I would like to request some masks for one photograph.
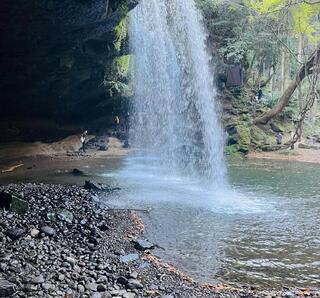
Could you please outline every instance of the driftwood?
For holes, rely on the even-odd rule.
[[[14,165],[10,167],[7,169],[1,171],[1,173],[5,173],[12,172],[18,168],[24,166],[24,164],[17,164],[19,165]]]

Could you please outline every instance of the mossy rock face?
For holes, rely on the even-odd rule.
[[[241,152],[246,153],[249,151],[249,147],[251,142],[251,137],[250,128],[247,127],[243,125],[238,125],[236,128],[237,131],[236,136],[237,146],[238,144],[239,148],[238,150]]]
[[[250,130],[251,134],[251,144],[258,146],[264,145],[263,144],[264,142],[267,137],[266,133],[261,129],[256,126],[252,126]]]
[[[124,55],[115,58],[112,63],[109,67],[109,71],[106,71],[106,75],[104,80],[104,84],[108,93],[111,95],[109,96],[127,97],[131,96],[132,92],[131,88],[129,85],[130,80],[129,78],[129,74],[131,55]]]
[[[128,32],[128,17],[124,17],[120,22],[114,29],[115,39],[114,45],[116,50],[119,51],[120,51],[125,40],[127,36]]]
[[[241,157],[239,150],[239,146],[236,144],[231,144],[233,145],[229,145],[225,147],[225,154],[231,157],[237,157],[235,158]]]
[[[234,124],[228,124],[226,128],[229,135],[228,139],[228,143],[229,149],[227,149],[226,153],[232,153],[235,149],[240,152],[244,153],[248,153],[251,142],[251,135],[250,128],[243,125],[236,123],[232,123]]]
[[[112,71],[113,76],[116,76],[116,78],[122,81],[127,79],[128,77],[130,65],[131,57],[131,55],[122,55],[124,56],[117,57],[114,59],[112,67]]]
[[[273,131],[278,133],[279,132],[281,133],[285,131],[284,127],[278,122],[274,121],[273,120],[270,124],[270,126]]]

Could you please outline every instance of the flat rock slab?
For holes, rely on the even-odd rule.
[[[125,256],[120,256],[120,261],[123,263],[127,263],[135,261],[139,259],[139,254],[132,253],[134,254],[123,255]]]

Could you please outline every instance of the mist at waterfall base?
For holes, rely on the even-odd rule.
[[[267,286],[295,285],[312,286],[319,275],[316,262],[319,243],[303,243],[296,255],[294,249],[299,238],[305,235],[316,238],[319,234],[313,223],[303,218],[296,219],[296,211],[303,207],[289,200],[286,195],[268,194],[266,183],[274,183],[268,179],[256,184],[263,185],[262,189],[233,186],[228,182],[226,167],[223,155],[224,135],[219,120],[219,110],[216,103],[209,58],[205,49],[205,34],[201,25],[201,18],[192,0],[143,0],[130,14],[130,43],[134,58],[132,75],[134,91],[131,110],[130,137],[131,152],[119,170],[107,173],[103,176],[115,181],[121,188],[120,192],[108,198],[107,203],[120,207],[150,209],[149,214],[141,213],[146,226],[145,236],[166,249],[157,251],[160,257],[173,263],[199,280],[213,282],[236,282]],[[305,214],[308,219],[314,203],[313,199],[305,201]],[[283,278],[289,279],[283,284]]]

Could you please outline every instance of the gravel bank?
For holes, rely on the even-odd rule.
[[[143,226],[137,215],[131,211],[106,209],[98,203],[97,194],[77,186],[71,186],[27,183],[29,184],[14,184],[0,187],[0,200],[1,205],[0,219],[0,297],[90,297],[94,298],[119,297],[127,298],[142,297],[270,297],[302,297],[307,296],[320,297],[316,291],[306,290],[255,293],[254,290],[244,289],[237,290],[226,287],[215,287],[200,285],[181,273],[152,256],[152,244],[145,241],[136,243],[137,239],[142,238]],[[7,204],[8,193],[17,195],[11,205]]]

